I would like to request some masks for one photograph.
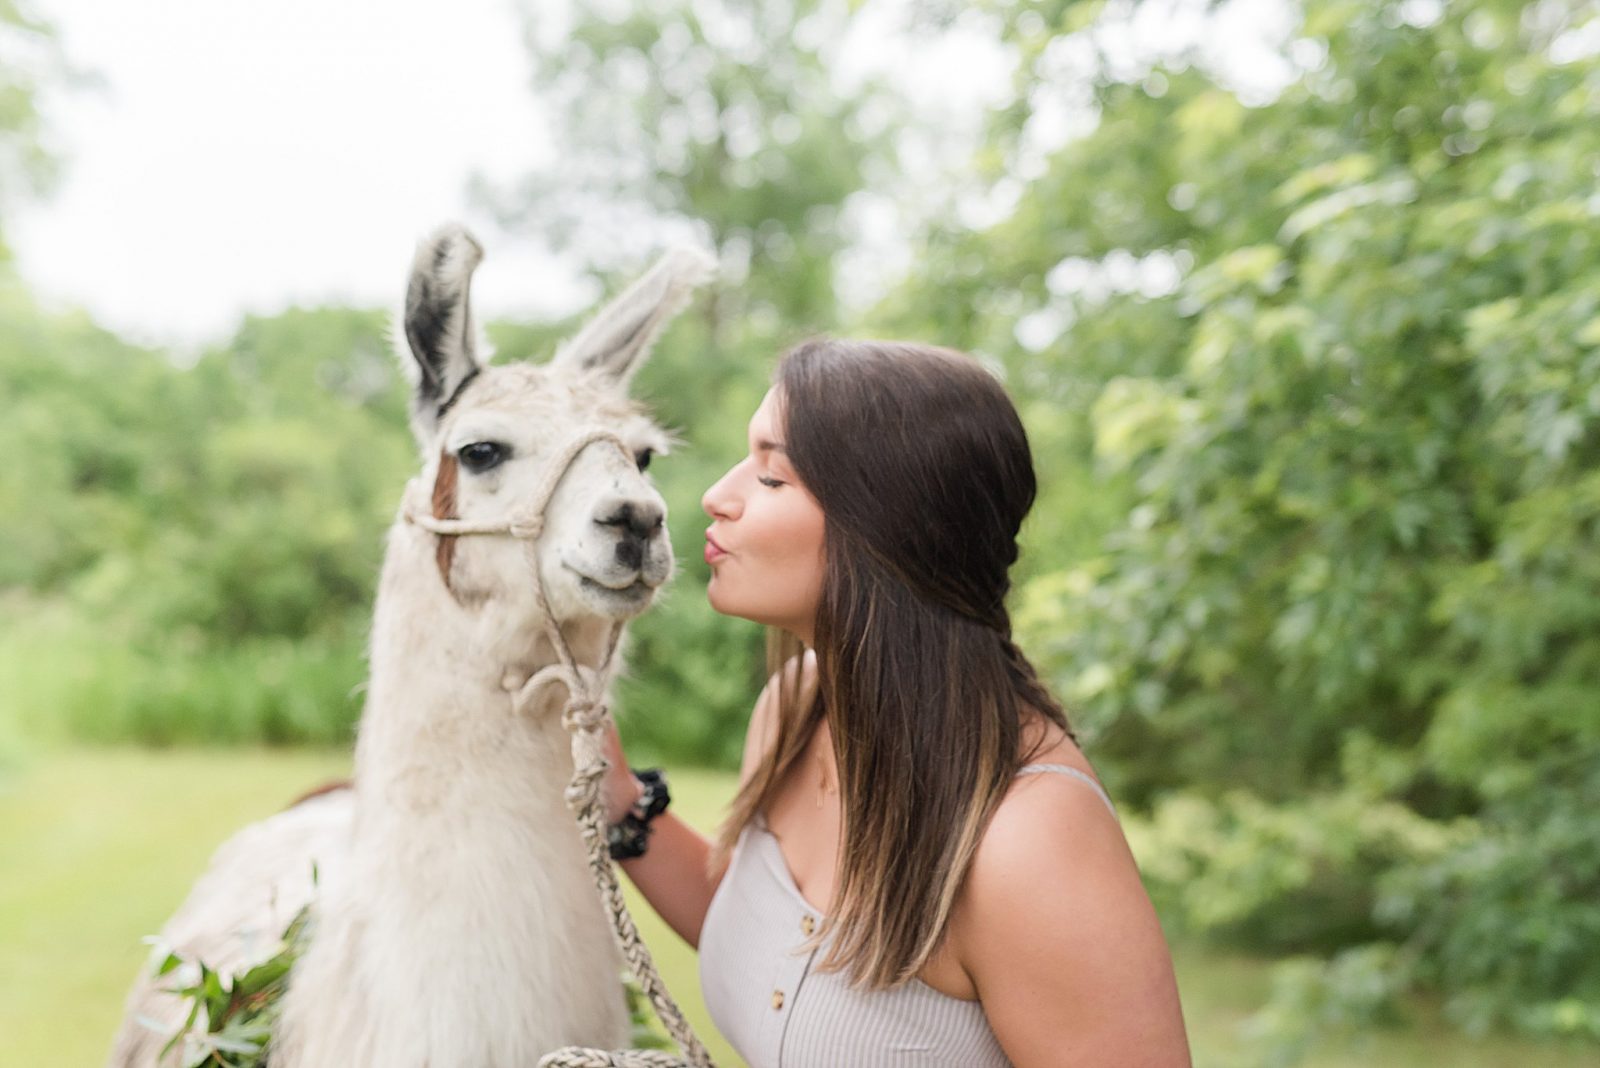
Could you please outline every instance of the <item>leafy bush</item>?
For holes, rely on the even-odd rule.
[[[22,399],[15,417],[0,426],[0,444],[30,458],[0,474],[0,585],[0,656],[7,684],[0,693],[3,730],[101,742],[267,744],[345,744],[359,715],[365,644],[385,528],[417,460],[404,415],[404,391],[380,313],[352,310],[294,310],[272,318],[247,320],[230,342],[183,369],[156,353],[126,345],[80,318],[46,315],[16,286],[0,289],[0,389]],[[713,614],[705,602],[699,497],[743,448],[744,425],[764,390],[771,356],[741,348],[707,357],[707,341],[692,322],[669,337],[635,389],[658,397],[665,423],[690,427],[677,451],[652,467],[671,509],[680,573],[659,609],[634,626],[630,676],[618,690],[631,737],[648,753],[676,761],[735,765],[762,661],[760,629]],[[491,336],[508,357],[547,357],[565,324],[537,328],[493,326]]]
[[[14,285],[0,287],[0,392],[18,398],[15,417],[0,425],[0,446],[28,459],[0,474],[0,588],[10,589],[0,639],[16,679],[0,702],[0,719],[97,741],[336,742],[347,740],[359,705],[353,694],[364,675],[362,653],[384,530],[413,461],[396,367],[387,352],[382,315],[357,311],[292,311],[274,319],[246,321],[231,344],[183,370],[156,353],[124,344],[79,317],[46,314]]]
[[[1100,112],[1094,131],[1051,154],[1004,221],[985,231],[944,233],[919,284],[924,294],[960,290],[959,263],[983,261],[988,302],[1060,330],[1039,358],[1055,367],[1092,436],[1084,451],[1128,494],[1098,553],[1041,571],[1022,592],[1018,620],[1068,696],[1121,795],[1153,810],[1150,874],[1174,913],[1213,935],[1324,955],[1324,963],[1296,966],[1262,1029],[1289,1046],[1293,1029],[1367,1017],[1406,988],[1434,986],[1462,1024],[1592,1036],[1600,1002],[1600,836],[1592,776],[1600,761],[1600,242],[1593,162],[1600,154],[1600,58],[1572,43],[1595,27],[1593,6],[1475,1],[1447,5],[1311,3],[1286,53],[1293,79],[1276,97],[1247,105],[1198,64],[1152,62],[1134,74],[1091,67],[1082,90]],[[1027,3],[1007,24],[1040,94],[1050,48],[1074,39],[1086,54],[1120,9]],[[1137,311],[1167,333],[1169,350],[1113,365],[1096,350]],[[1115,285],[1117,263],[1176,264],[1167,286]],[[1031,96],[1021,93],[998,144],[1025,145]]]

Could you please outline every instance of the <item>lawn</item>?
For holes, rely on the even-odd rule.
[[[10,1068],[91,1066],[101,1064],[118,1021],[125,989],[146,955],[139,938],[158,929],[215,847],[233,828],[274,811],[306,788],[346,773],[344,755],[300,752],[71,750],[36,755],[19,768],[0,771],[0,990],[0,1063]],[[1565,1050],[1497,1036],[1479,1042],[1451,1035],[1426,1005],[1417,1007],[1413,1028],[1340,1043],[1314,1053],[1307,1068],[1443,1065],[1466,1068],[1538,1065],[1542,1068],[1593,1068],[1600,1060],[1593,1051]],[[1236,1063],[1238,1026],[1268,988],[1268,964],[1180,945],[1176,960],[1197,1066],[1211,1068]],[[708,1024],[698,996],[693,953],[635,901],[636,914],[668,982],[722,1066],[740,1064]],[[675,809],[704,830],[713,826],[733,780],[720,773],[674,773]]]

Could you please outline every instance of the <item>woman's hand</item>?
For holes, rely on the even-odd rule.
[[[614,722],[607,722],[605,729],[604,739],[605,753],[610,766],[601,785],[602,798],[605,805],[607,825],[619,823],[642,795],[643,786],[634,776],[623,752],[619,734]]]

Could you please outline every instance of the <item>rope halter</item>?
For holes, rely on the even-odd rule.
[[[608,441],[615,445],[632,464],[633,456],[626,444],[613,432],[598,428],[592,428],[580,432],[566,442],[544,470],[527,505],[514,513],[509,519],[496,521],[477,521],[439,518],[407,508],[404,515],[406,521],[438,535],[480,535],[505,534],[528,541],[536,540],[542,533],[545,515],[552,497],[570,467],[589,445],[601,441]]]
[[[610,441],[633,463],[632,453],[616,433],[597,428],[581,431],[566,442],[548,463],[526,506],[504,520],[488,522],[438,518],[406,507],[402,517],[409,523],[439,536],[506,535],[521,541],[534,578],[535,599],[546,632],[560,661],[538,671],[522,685],[512,702],[518,712],[526,711],[543,688],[558,682],[568,693],[561,722],[570,733],[575,774],[565,793],[566,803],[574,813],[588,851],[588,861],[620,951],[659,1016],[683,1053],[683,1061],[662,1051],[642,1050],[606,1051],[569,1046],[541,1057],[538,1068],[713,1068],[712,1061],[665,986],[627,908],[608,852],[600,784],[610,765],[604,753],[603,731],[611,720],[605,690],[623,625],[621,621],[611,623],[600,664],[591,668],[578,663],[550,610],[537,555],[537,541],[543,531],[546,512],[559,484],[581,453],[591,444]]]

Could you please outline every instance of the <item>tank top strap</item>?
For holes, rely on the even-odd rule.
[[[1096,792],[1110,811],[1114,818],[1117,818],[1117,813],[1114,805],[1102,786],[1092,777],[1077,768],[1063,764],[1037,763],[1023,766],[1017,772],[1018,776],[1037,773],[1050,773],[1063,774],[1080,780]]]

